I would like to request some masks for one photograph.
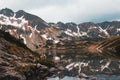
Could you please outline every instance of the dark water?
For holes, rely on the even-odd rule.
[[[55,61],[57,64],[57,66],[61,69],[58,72],[51,77],[47,78],[47,80],[120,80],[120,59],[115,57],[103,56],[89,53],[83,50],[51,50],[46,53],[48,59]],[[104,55],[108,55],[110,54],[102,53],[103,55],[106,54]]]

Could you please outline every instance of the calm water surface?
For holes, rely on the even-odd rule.
[[[60,69],[61,70],[56,73],[58,74],[56,74],[51,77],[47,78],[47,80],[120,80],[120,59],[115,57],[112,57],[108,55],[109,56],[105,56],[104,57],[100,55],[97,55],[86,52],[82,50],[58,50],[60,51],[56,50],[51,50],[46,53],[48,59],[55,61],[58,66]],[[106,53],[103,53],[103,56],[104,54],[106,55]]]

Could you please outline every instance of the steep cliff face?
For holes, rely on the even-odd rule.
[[[38,76],[40,78],[44,78],[49,75],[49,68],[52,66],[54,66],[54,63],[50,61],[45,60],[47,59],[42,59],[40,54],[32,52],[29,48],[27,48],[25,44],[24,44],[19,40],[18,40],[10,35],[9,33],[4,32],[0,30],[0,80],[30,80],[29,78],[34,76],[36,77]],[[41,73],[42,71],[42,75]],[[45,65],[42,65],[43,64]]]

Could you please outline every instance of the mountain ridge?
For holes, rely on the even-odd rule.
[[[86,22],[78,24],[77,24],[73,22],[65,23],[61,22],[55,23],[48,23],[44,21],[44,20],[37,16],[32,14],[30,14],[22,10],[16,11],[18,12],[13,12],[12,10],[5,8],[7,9],[4,9],[0,10],[0,24],[1,30],[5,30],[3,31],[8,32],[13,36],[19,39],[23,39],[24,44],[25,44],[31,49],[35,50],[37,48],[44,47],[46,46],[48,42],[55,44],[62,42],[60,41],[69,40],[78,40],[90,38],[104,38],[109,38],[111,36],[119,36],[120,34],[120,21],[104,22],[100,23]]]
[[[70,59],[67,61],[70,63],[72,62],[71,58],[72,58],[74,54],[74,58],[78,58],[78,59],[86,57],[90,57],[91,53],[92,52],[87,52],[90,50],[94,52],[93,59],[95,55],[99,56],[99,58],[102,54],[103,57],[120,59],[120,23],[119,21],[105,22],[100,23],[86,22],[78,24],[77,24],[73,22],[65,23],[61,22],[55,23],[48,23],[41,19],[41,18],[31,14],[24,12],[26,11],[20,10],[17,12],[13,12],[12,10],[8,9],[4,9],[0,11],[0,66],[0,80],[10,80],[8,79],[14,80],[12,79],[19,80],[34,80],[34,78],[41,79],[45,78],[52,75],[53,74],[55,74],[56,70],[59,75],[60,74],[58,71],[63,71],[68,69],[69,70],[70,68],[74,70],[73,65],[78,65],[77,70],[78,73],[78,67],[80,68],[79,70],[83,69],[81,68],[82,64],[86,65],[86,61],[80,62],[76,63],[76,62],[69,65],[64,65],[66,66],[65,68],[58,64],[57,66],[57,62],[62,61],[67,62],[64,58],[65,58],[65,56],[63,53],[68,53],[69,57],[66,58]],[[104,61],[102,65],[101,62],[101,58],[99,62],[100,63],[99,68],[96,64],[97,69],[93,67],[93,69],[89,72],[93,74],[93,72],[97,73],[102,72],[106,68],[102,68]],[[113,65],[113,73],[118,73],[119,75],[119,63],[115,64],[117,65],[116,70]],[[85,66],[85,71],[87,70],[91,67],[91,63],[89,62],[95,63],[92,59],[91,61],[87,61],[87,63],[88,69]],[[46,59],[47,55],[48,55],[52,56],[52,52],[53,54],[53,61],[50,61]],[[106,63],[106,58],[105,60],[106,64],[105,65],[109,66],[112,62],[108,60]],[[62,52],[63,56],[56,55],[57,53],[57,49],[59,53],[60,52]],[[79,52],[85,55],[81,56],[79,56],[75,54],[79,53]],[[71,55],[70,53],[76,53]],[[52,62],[55,61],[56,63]],[[96,58],[95,61],[97,61]]]

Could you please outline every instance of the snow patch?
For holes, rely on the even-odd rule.
[[[77,30],[78,36],[82,36],[80,33],[80,29],[77,25]]]
[[[17,29],[12,30],[15,32],[17,32]]]
[[[120,28],[117,28],[117,32],[120,32]]]
[[[29,21],[25,20],[26,19],[22,17],[18,18],[14,17],[16,16],[16,13],[13,13],[15,14],[11,17],[8,17],[2,14],[0,14],[0,24],[5,25],[10,25],[15,27],[22,28],[24,30],[26,29],[22,26],[26,26],[24,25],[29,23],[27,22]]]
[[[54,43],[57,43],[55,44],[59,43],[59,40],[54,40]]]
[[[101,66],[101,70],[102,72],[105,68],[108,69],[111,73],[112,71],[109,67],[110,63],[111,65],[111,61],[110,59],[107,63],[106,61],[106,64]]]
[[[26,37],[23,37],[22,33],[20,36],[23,40],[24,44],[28,43],[27,42],[25,38]]]
[[[50,38],[49,36],[48,40],[52,40],[51,36]]]
[[[32,32],[29,36],[30,39],[32,36]]]
[[[107,33],[107,28],[105,29],[101,29],[103,28],[99,27],[99,31],[105,33],[105,34],[108,38],[110,36],[108,32]]]
[[[48,34],[45,34],[41,35],[44,39],[48,40],[47,35]]]
[[[24,26],[22,28],[25,32],[25,26]]]
[[[69,71],[73,69],[73,67],[75,64],[75,62],[74,62],[70,64],[65,67],[65,68],[69,70]]]
[[[60,61],[60,57],[56,56],[53,57],[53,58],[56,62]]]
[[[71,30],[69,29],[67,29],[64,33],[70,36],[74,36]]]

